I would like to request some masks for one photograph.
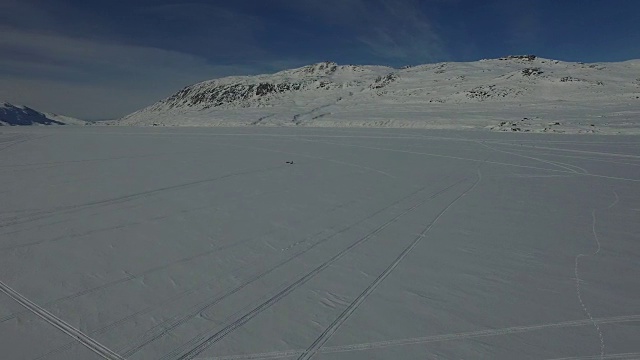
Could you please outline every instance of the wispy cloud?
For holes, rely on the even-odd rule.
[[[0,99],[79,117],[113,117],[125,115],[172,93],[189,84],[221,76],[270,72],[323,60],[330,60],[400,65],[441,60],[446,57],[442,42],[425,9],[427,3],[450,0],[275,0],[266,3],[258,0],[240,0],[225,2],[155,0],[135,2],[97,2],[89,4],[76,0],[60,3],[47,0],[0,0]]]
[[[201,54],[206,54],[208,58],[222,60],[232,59],[236,61],[241,57],[264,57],[268,55],[257,39],[257,34],[265,31],[264,21],[261,17],[217,4],[196,2],[173,2],[140,7],[134,11],[139,15],[145,17],[152,34],[150,38],[156,41],[160,40],[164,45],[176,49],[196,51]],[[165,27],[164,36],[161,40],[154,36],[153,31],[158,27]]]
[[[431,1],[403,0],[301,0],[294,3],[286,1],[281,2],[311,17],[331,25],[343,28],[351,35],[355,41],[366,48],[373,56],[394,61],[403,61],[417,63],[438,60],[448,57],[441,40],[424,8]]]
[[[256,72],[247,65],[212,65],[204,58],[184,53],[156,48],[95,41],[61,35],[40,34],[4,28],[0,33],[0,50],[5,54],[0,59],[0,96],[6,100],[18,102],[22,98],[31,98],[30,105],[52,111],[67,112],[71,115],[86,117],[99,112],[105,116],[115,116],[136,110],[143,104],[151,103],[185,85],[206,79],[232,74]],[[60,101],[51,94],[56,93],[74,93],[73,102],[60,110]],[[130,97],[134,92],[137,105],[123,99],[125,94]],[[41,87],[35,86],[40,81],[48,91],[42,92]],[[29,94],[27,85],[34,85]],[[91,106],[102,106],[101,111]]]
[[[286,67],[306,64],[304,57],[290,54],[273,54],[256,38],[265,31],[265,20],[259,15],[231,6],[227,3],[181,2],[156,0],[125,5],[114,3],[105,8],[99,6],[77,6],[72,2],[52,5],[48,0],[0,0],[0,100],[21,103],[46,110],[84,118],[105,118],[122,116],[169,95],[185,86],[196,82],[229,75],[243,75],[277,71]],[[101,9],[113,12],[128,11],[114,22],[114,17],[100,13]]]

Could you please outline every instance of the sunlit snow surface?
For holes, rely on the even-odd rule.
[[[640,357],[640,136],[584,136],[424,130],[273,128],[68,128],[62,129],[1,129],[0,139],[0,357],[4,359],[100,359],[90,339],[126,359],[272,359],[276,358],[357,359],[631,359]],[[78,341],[60,329],[68,324],[83,334]],[[20,304],[35,304],[29,311]]]
[[[265,126],[450,129],[487,129],[495,131],[574,134],[583,133],[640,135],[640,60],[589,64],[538,58],[528,60],[508,58],[420,65],[401,69],[378,66],[340,65],[326,62],[266,75],[229,77],[206,81],[189,86],[169,97],[112,123],[122,125],[151,126]]]

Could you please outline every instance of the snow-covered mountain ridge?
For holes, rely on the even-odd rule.
[[[397,69],[381,66],[338,65],[329,61],[267,75],[232,77],[210,80],[189,86],[170,97],[121,119],[118,123],[124,125],[206,126],[290,125],[305,126],[344,126],[468,128],[485,128],[513,131],[604,132],[632,132],[639,129],[640,101],[640,61],[589,64],[558,61],[525,55],[463,63],[443,63],[422,65]]]
[[[0,102],[0,126],[6,125],[13,126],[44,125],[83,125],[87,123],[85,121],[66,116],[38,111],[26,106],[13,104],[5,102]]]

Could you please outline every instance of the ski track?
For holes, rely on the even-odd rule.
[[[72,218],[63,218],[49,222],[37,224],[32,227],[28,227],[5,232],[0,234],[0,236],[4,236],[22,233],[28,231],[36,230],[34,229],[40,230],[47,227],[71,222],[74,219]],[[134,209],[146,205],[143,203],[134,203],[130,204],[121,205],[115,208],[114,211],[118,211]],[[100,215],[102,210],[103,210],[107,207],[99,207],[93,212],[82,215],[85,217],[91,217]],[[52,211],[41,211],[37,213],[40,215],[49,212],[50,216],[45,217],[48,218],[54,217],[57,215],[50,212]],[[13,245],[7,245],[6,248],[8,249]],[[72,237],[79,233],[71,234]],[[18,248],[20,244],[16,244]]]
[[[255,240],[253,238],[249,238],[242,241],[234,243],[229,245],[217,247],[213,249],[176,260],[159,266],[153,267],[136,274],[129,274],[128,276],[111,281],[98,286],[87,289],[47,302],[45,306],[53,305],[80,297],[101,290],[120,284],[137,279],[143,278],[156,272],[161,271],[173,266],[184,263],[219,252],[219,251],[241,245],[251,240]],[[17,313],[11,314],[4,317],[0,318],[0,323],[11,320],[25,311]],[[126,226],[126,224],[122,226],[112,227],[103,229],[104,231],[114,229],[118,229]],[[161,219],[165,217],[159,217],[156,219]]]
[[[260,173],[285,167],[283,165],[274,166],[257,169],[247,169],[210,178],[174,185],[154,189],[117,197],[109,199],[94,201],[86,203],[61,207],[48,211],[44,211],[36,216],[27,218],[20,221],[5,223],[0,224],[0,228],[3,228],[18,225],[35,221],[63,214],[71,214],[91,208],[109,206],[147,197],[168,191],[180,190],[207,183],[214,182],[237,176]]]
[[[376,289],[395,269],[429,232],[436,223],[452,206],[471,191],[478,185],[482,178],[480,170],[478,170],[478,178],[471,186],[460,194],[443,209],[400,254],[355,300],[334,320],[298,358],[298,360],[307,360],[312,358],[317,352],[348,319],[366,299],[369,295],[373,293]]]
[[[162,152],[150,154],[131,155],[85,159],[60,161],[44,162],[34,163],[14,164],[0,165],[0,169],[13,168],[28,168],[38,166],[40,167],[24,170],[38,170],[52,167],[60,165],[70,165],[80,163],[100,162],[113,161],[128,160],[150,158],[155,158],[169,156],[192,154],[196,154],[207,153],[203,150],[199,151],[196,150],[192,151]]]
[[[579,272],[579,260],[584,257],[595,257],[601,252],[601,244],[596,229],[596,208],[592,212],[592,233],[597,246],[595,251],[590,254],[578,254],[575,258],[575,265],[574,270],[575,278],[576,294],[582,309],[592,323],[598,334],[600,343],[600,359],[604,359],[605,353],[605,343],[603,334],[598,323],[594,319],[591,312],[586,305],[582,297],[580,284],[584,281],[580,279]],[[613,191],[615,197],[615,201],[603,210],[607,210],[613,208],[619,201],[619,197],[616,191]]]
[[[52,314],[45,309],[37,305],[1,281],[0,282],[0,290],[22,306],[49,324],[53,326],[80,343],[84,346],[104,359],[113,360],[123,360],[125,359],[66,322]]]
[[[204,287],[210,285],[219,279],[212,278],[199,283],[195,286],[183,291],[156,304],[145,308],[118,320],[93,331],[91,334],[98,333],[102,333],[107,331],[114,327],[135,319],[137,316],[146,314],[158,308],[159,306],[174,302]],[[142,276],[134,276],[122,279],[123,281],[117,280],[104,286],[100,286],[96,289],[92,289],[86,293],[99,290],[103,288],[111,286],[141,277]],[[36,359],[41,359],[51,354],[60,352],[68,349],[73,344],[66,344],[50,351]],[[153,330],[161,327],[176,319],[174,317],[155,326],[147,332],[143,338],[147,336]],[[222,250],[237,246],[238,243],[231,244],[219,247],[215,250]],[[145,276],[152,272],[160,270],[160,266],[146,271]],[[324,230],[308,237],[313,238],[324,233]],[[251,237],[239,242],[243,243],[254,240],[255,238]],[[274,233],[281,229],[275,229],[263,235],[264,236]],[[349,228],[355,226],[363,221],[360,221],[351,225]],[[69,296],[54,302],[56,303],[62,300],[67,300]],[[178,262],[189,261],[185,258],[177,261]],[[200,257],[201,254],[197,254],[192,257],[195,258]],[[371,217],[382,211],[382,210],[370,216]],[[341,208],[338,205],[335,209]],[[77,297],[75,294],[71,297]],[[390,206],[383,209],[386,210]]]
[[[414,139],[427,139],[443,141],[443,140],[450,141],[492,143],[492,144],[515,147],[524,147],[537,150],[544,149],[562,151],[574,151],[570,149],[550,148],[539,147],[535,145],[524,145],[527,143],[531,143],[536,144],[540,143],[547,144],[574,144],[585,145],[583,142],[569,141],[530,140],[523,139],[513,140],[479,139],[471,139],[452,137],[429,136],[418,134],[403,134]],[[585,157],[566,155],[547,153],[542,154],[546,155],[562,157],[575,158],[621,164],[636,166],[640,166],[640,163],[631,163],[611,161],[603,159],[597,159]],[[626,156],[623,154],[589,152],[593,154],[599,154],[602,156]],[[588,142],[586,145],[599,144],[602,145],[611,145],[613,142]],[[640,146],[636,143],[626,143],[616,141],[615,145],[623,145]],[[585,152],[580,150],[575,150],[578,152]],[[524,151],[520,150],[514,149],[514,151]],[[630,157],[638,157],[633,155]],[[564,164],[567,165],[574,166],[570,164]]]
[[[422,201],[412,206],[381,225],[366,235],[339,252],[288,286],[266,300],[256,307],[214,334],[209,335],[207,331],[195,337],[188,342],[168,353],[161,359],[165,360],[177,356],[182,352],[186,350],[178,359],[192,359],[206,349],[249,321],[256,316],[276,303],[323,271],[350,251],[363,243],[367,241],[390,225],[394,223],[402,217],[443,193],[454,187],[466,179],[463,179],[449,186],[435,192]],[[417,192],[423,191],[424,187]]]
[[[0,165],[0,169],[10,169],[33,168],[31,170],[39,170],[60,165],[65,165],[81,163],[94,162],[99,162],[121,160],[138,159],[142,158],[159,157],[169,155],[173,155],[173,153],[161,153],[157,154],[153,154],[141,155],[130,156],[110,157],[102,158],[84,159],[78,160],[56,161],[49,162],[31,163],[18,164]]]
[[[182,316],[169,318],[146,332],[139,344],[125,353],[127,357],[139,351],[144,347],[166,335],[172,330],[187,322],[189,320],[199,315],[223,300],[270,273],[290,262],[299,256],[307,252],[316,246],[328,240],[360,223],[361,222],[357,222],[316,242],[309,248],[294,255],[294,256],[282,261],[275,266],[257,275],[223,295],[213,300],[208,300],[192,306],[188,314]],[[326,230],[320,231],[306,238],[311,239],[323,234]],[[148,337],[155,329],[160,329],[160,332]],[[226,247],[236,246],[235,243]],[[245,266],[242,266],[237,270],[245,268]]]
[[[71,294],[61,298],[48,302],[43,306],[50,306],[82,296],[120,284],[145,277],[149,275],[176,265],[189,262],[196,259],[207,256],[220,251],[229,249],[277,232],[282,229],[274,229],[258,237],[249,237],[243,240],[230,244],[217,247],[213,249],[186,257],[158,266],[143,271],[137,274],[131,274],[127,272],[127,276],[95,287]],[[219,279],[212,278],[199,283],[195,286],[179,293],[154,305],[145,308],[93,331],[89,332],[91,335],[105,332],[115,326],[120,325],[129,321],[140,315],[146,314],[156,309],[161,305],[174,302],[206,286],[210,285]],[[37,360],[68,349],[74,343],[68,343],[52,350],[37,358]],[[27,312],[26,311],[10,314],[0,319],[0,323],[10,320]],[[342,205],[352,203],[349,201],[329,209],[328,214],[343,207]],[[309,237],[312,238],[321,234],[324,230]]]
[[[14,141],[8,144],[0,149],[0,152],[25,142],[38,140],[44,138],[51,136],[51,135],[34,136],[24,135],[18,135],[13,139],[8,140],[10,141]]]
[[[580,170],[584,174],[589,174],[586,170],[580,167],[574,165],[542,159],[535,157],[520,154],[508,151],[497,149],[486,144],[478,141],[478,144],[483,146],[494,151],[507,154],[514,156],[530,159],[555,166],[566,170],[575,173],[579,173],[575,169]]]
[[[429,136],[418,134],[408,135],[410,134],[404,134],[407,136],[411,136],[415,139],[426,139],[442,141],[451,141],[472,142],[484,144],[489,143],[506,146],[519,147],[526,147],[532,149],[540,149],[538,146],[524,145],[521,143],[541,143],[574,144],[585,144],[580,142],[564,141],[553,141],[531,140],[522,139],[509,141],[503,140],[499,141],[494,139],[471,139],[452,137]],[[636,166],[640,166],[640,164],[613,162],[601,159],[597,159],[574,156],[555,154],[545,154],[547,155],[576,158],[614,163],[619,164],[623,164]],[[586,170],[567,163],[559,163],[551,162],[550,164],[558,165],[559,164],[565,165],[571,167],[575,167],[588,174]],[[611,145],[611,142],[589,142],[588,145],[595,144]],[[611,153],[600,153],[604,156],[611,155]],[[556,148],[552,148],[559,151],[564,151],[564,149]],[[636,143],[629,143],[629,145],[639,146]],[[535,158],[537,160],[545,162],[544,160]],[[616,145],[622,144],[619,142],[615,142]],[[521,144],[515,144],[512,142],[517,142]],[[625,155],[623,154],[614,154],[617,155]],[[518,151],[515,148],[514,151]]]
[[[533,179],[556,178],[568,178],[576,176],[574,175],[542,175],[522,174],[507,174],[503,175],[499,175],[485,176],[488,178],[512,178]]]
[[[602,152],[582,150],[572,149],[565,149],[561,148],[553,147],[526,145],[521,144],[520,146],[529,148],[538,149],[558,151],[567,152],[583,153],[585,154],[598,155],[611,157],[615,157],[635,159],[640,159],[640,156],[635,155],[614,153],[606,152]],[[495,143],[507,145],[499,141],[490,141]]]
[[[305,154],[274,149],[261,147],[249,146],[240,146],[228,144],[219,144],[221,145],[245,149],[252,149],[271,152],[281,153],[308,158],[325,161],[338,164],[352,167],[362,169],[367,171],[374,172],[381,174],[392,179],[396,179],[397,178],[393,175],[381,170],[361,165],[343,161],[322,157]]]
[[[386,348],[422,344],[490,337],[507,335],[552,329],[568,328],[573,327],[591,326],[593,322],[589,319],[577,320],[526,326],[518,326],[496,329],[491,329],[457,333],[445,334],[392,340],[326,347],[321,347],[317,353],[344,353],[358,351],[365,351]],[[261,360],[294,357],[306,352],[303,349],[293,350],[279,351],[249,354],[244,354],[214,357],[205,357],[197,358],[197,360]],[[603,318],[597,318],[593,320],[599,324],[616,324],[634,322],[640,322],[640,315],[629,315]],[[600,358],[600,354],[596,357],[588,357],[591,358]],[[569,359],[584,359],[582,358],[566,358]]]
[[[314,243],[309,247],[296,253],[292,256],[281,261],[274,266],[260,273],[256,274],[235,288],[220,297],[200,303],[192,307],[189,312],[181,317],[177,317],[171,318],[155,326],[155,328],[161,328],[162,331],[146,339],[126,352],[132,354],[140,350],[145,346],[165,335],[171,330],[186,322],[188,318],[192,318],[203,312],[238,291],[290,262],[321,244],[345,232],[406,200],[425,190],[427,187],[423,187],[369,215],[336,231],[330,235]],[[309,238],[314,238],[317,234]]]
[[[636,179],[603,175],[587,173],[588,174],[583,174],[571,171],[539,167],[492,161],[486,161],[479,159],[467,158],[456,156],[431,153],[413,151],[387,148],[381,147],[370,146],[340,143],[312,140],[300,138],[301,141],[305,141],[336,145],[368,149],[392,152],[395,152],[435,157],[474,162],[485,162],[489,164],[514,167],[519,168],[539,170],[575,174],[581,176],[607,179],[612,180],[635,182],[640,182],[640,179]]]
[[[97,229],[93,229],[82,232],[64,235],[56,237],[1,247],[0,246],[0,251],[9,251],[17,249],[35,246],[47,243],[57,242],[63,240],[68,240],[85,237],[93,234],[122,229],[133,226],[155,222],[173,217],[173,216],[186,214],[216,207],[216,205],[207,205],[174,212],[149,218],[142,221],[133,221],[105,227]],[[242,199],[247,199],[267,195],[271,195],[290,191],[294,189],[300,188],[304,185],[300,185],[282,190],[265,192],[249,196],[239,197]],[[94,213],[85,215],[85,217],[89,217],[99,215],[99,211]],[[132,208],[143,206],[141,204],[129,206]],[[15,232],[1,234],[4,235],[10,234]],[[119,208],[116,210],[123,210],[123,208]],[[58,224],[55,222],[50,225]],[[22,233],[23,230],[17,231]]]
[[[576,293],[581,306],[588,319],[529,326],[519,326],[501,329],[484,330],[464,333],[439,335],[419,338],[404,339],[330,347],[323,346],[339,328],[375,290],[425,236],[433,225],[450,207],[479,183],[482,175],[478,173],[478,180],[451,203],[413,241],[384,272],[380,274],[314,342],[308,349],[207,358],[219,360],[284,358],[297,356],[301,359],[311,358],[317,353],[333,353],[368,350],[387,347],[501,335],[554,328],[593,325],[598,333],[600,342],[600,354],[580,357],[557,358],[552,360],[589,359],[640,359],[640,353],[605,354],[605,340],[599,324],[631,322],[640,321],[640,315],[636,315],[607,318],[594,318],[582,298],[581,289],[582,281],[579,276],[580,258],[597,256],[601,250],[601,244],[596,230],[597,212],[613,208],[619,201],[618,193],[614,191],[615,201],[606,208],[592,210],[592,231],[597,248],[592,254],[578,254],[575,259],[575,267]],[[37,358],[44,358],[79,343],[106,359],[124,359],[122,357],[31,301],[0,281],[0,290],[27,309],[0,319],[0,323],[14,318],[20,314],[31,312],[69,336],[75,340]],[[259,170],[228,174],[220,177],[166,187],[106,200],[55,208],[51,210],[35,210],[28,214],[26,221],[11,221],[15,219],[0,223],[1,228],[39,220],[62,214],[72,214],[87,208],[107,206],[145,197],[161,191],[178,189],[218,180],[232,176],[269,170],[274,168],[268,168]],[[324,263],[320,266],[324,268],[302,282],[310,273],[270,298],[263,303],[202,342],[200,338],[208,335],[209,331],[200,334],[189,342],[199,339],[196,345],[179,359],[191,359],[283,298],[328,266]],[[560,170],[496,162],[484,161],[493,164],[566,173],[569,175],[542,175],[534,177],[573,176],[584,175],[617,180],[636,181],[640,180],[591,174],[587,170],[575,165],[542,159],[497,149],[475,140],[455,138],[459,141],[472,141],[495,151],[538,161],[564,169]],[[305,136],[301,138],[297,135],[275,135],[294,139],[321,143],[424,155],[479,162],[483,160],[386,148],[310,140],[305,137],[334,138],[399,138],[416,139],[420,137],[330,136]],[[49,302],[45,306],[77,297],[146,275],[150,272],[159,271],[169,266],[203,256],[218,249],[177,260],[171,263],[146,270],[141,273],[120,279]],[[246,286],[325,241],[346,230],[340,230],[312,245],[308,248],[263,273],[259,277],[244,284],[219,298],[204,309],[201,313]],[[251,147],[260,150],[284,153],[336,163],[379,173],[392,179],[396,177],[381,170],[331,159],[271,149]],[[612,153],[567,149],[519,144],[527,148],[583,153],[601,156],[631,158],[640,158],[640,156]],[[151,306],[94,331],[90,334],[103,332],[132,319],[141,314],[148,313],[156,307]],[[541,153],[545,155],[581,159],[634,166],[640,166],[640,164],[627,163],[576,156],[547,153]],[[372,237],[370,233],[327,261],[336,261],[352,248]],[[358,222],[351,224],[350,228],[424,190],[423,188]],[[43,138],[51,135],[36,137],[27,136],[0,149],[1,151],[24,142]],[[84,236],[97,231],[106,231],[121,228],[122,225],[103,229],[94,230],[76,236]],[[176,300],[195,291],[196,288],[183,292],[169,299]],[[68,163],[108,160],[116,160],[120,158],[106,158],[72,161]],[[400,217],[425,203],[431,198],[407,210],[391,221]],[[221,136],[258,136],[250,134],[215,134]],[[496,145],[515,146],[515,144],[486,140]],[[184,345],[161,358],[166,359],[188,344]],[[464,179],[441,191],[445,191],[460,183]],[[132,353],[134,354],[150,343],[148,342]],[[523,142],[536,143],[535,139]],[[169,332],[163,330],[161,337]],[[557,144],[570,143],[557,141]],[[41,164],[27,164],[27,166]],[[389,222],[382,225],[388,226]],[[155,337],[152,342],[160,337]]]
[[[591,161],[602,162],[611,164],[615,164],[633,166],[640,166],[640,163],[635,163],[615,161],[606,159],[589,157],[579,156],[573,155],[559,154],[548,152],[542,152],[538,151],[537,154],[542,155],[558,157],[578,159]],[[516,147],[520,147],[520,145],[505,143],[494,143],[506,146]],[[531,150],[518,149],[514,149],[511,151],[520,152],[531,151],[536,148],[528,148]]]

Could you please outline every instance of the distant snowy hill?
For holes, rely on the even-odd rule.
[[[464,63],[439,63],[397,69],[380,66],[344,66],[326,62],[266,75],[221,78],[189,86],[170,97],[121,119],[117,123],[123,125],[201,126],[289,126],[467,128],[487,128],[506,131],[640,133],[640,61],[588,64],[557,61],[526,55]]]
[[[5,125],[13,126],[18,125],[24,126],[31,125],[83,125],[87,123],[85,121],[66,116],[49,113],[44,113],[22,105],[15,105],[4,102],[0,104],[0,126]]]

